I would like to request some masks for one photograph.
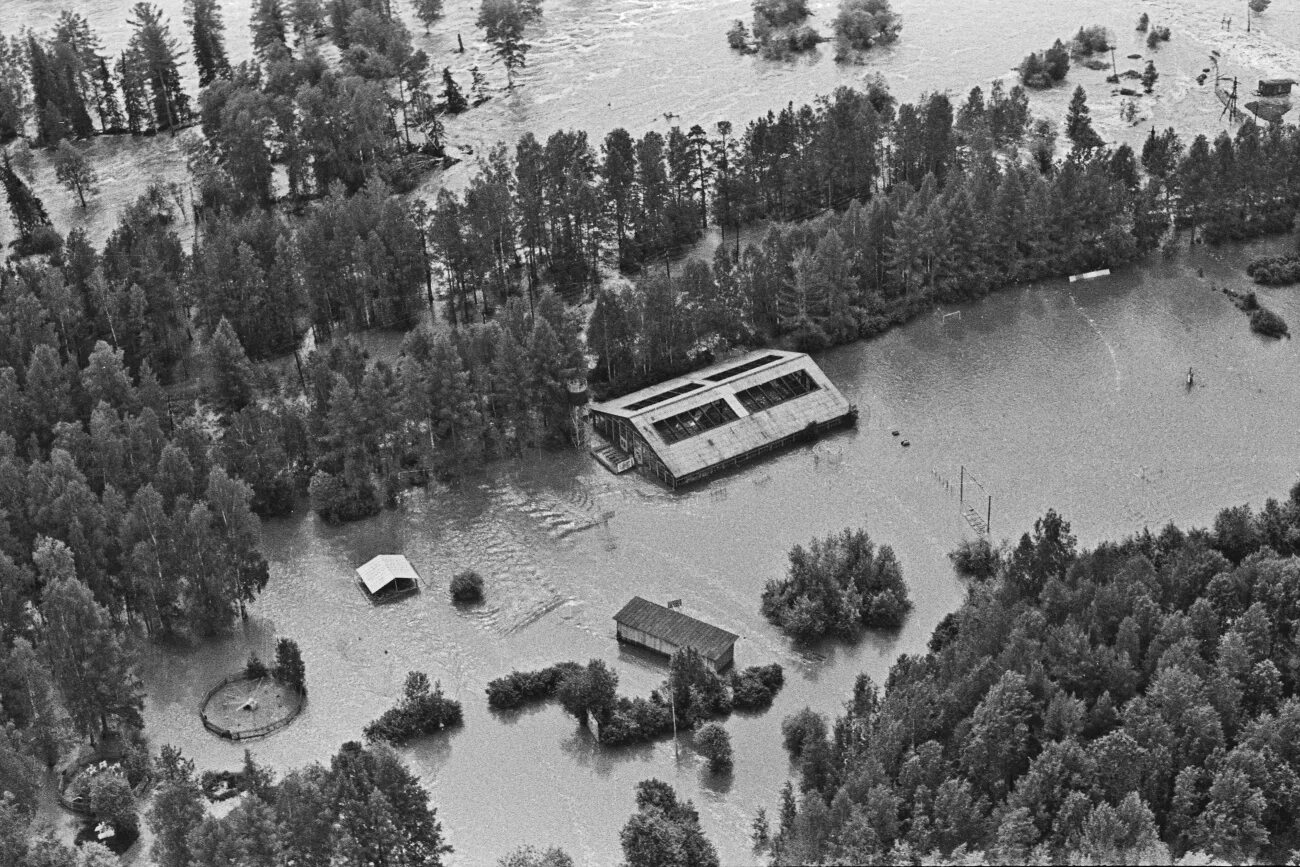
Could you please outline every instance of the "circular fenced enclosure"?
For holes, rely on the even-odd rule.
[[[201,718],[206,729],[221,737],[236,741],[266,736],[287,726],[300,714],[307,698],[296,687],[282,683],[271,676],[249,677],[244,671],[226,677],[208,692],[201,707]]]

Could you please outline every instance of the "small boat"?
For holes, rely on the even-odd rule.
[[[910,445],[910,441],[905,439],[901,441],[901,445],[906,448],[911,446]]]
[[[1186,388],[1191,389],[1194,385],[1194,374],[1193,370],[1190,366],[1187,373],[1186,382]]]

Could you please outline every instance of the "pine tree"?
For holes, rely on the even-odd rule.
[[[443,0],[414,0],[416,15],[423,24],[427,33],[435,22],[443,16]]]
[[[17,175],[6,151],[0,168],[0,179],[3,183],[9,205],[11,216],[19,239],[25,242],[31,241],[34,232],[39,228],[51,226],[51,222],[40,200]]]
[[[300,44],[304,45],[324,31],[325,27],[325,13],[321,0],[290,0],[288,15],[291,24]]]
[[[156,127],[156,122],[150,106],[147,79],[147,74],[141,53],[137,50],[128,49],[120,55],[116,65],[116,70],[121,86],[126,129],[134,136],[153,131]]]
[[[280,56],[287,49],[288,29],[285,12],[281,0],[258,0],[251,16],[252,43],[254,52],[264,60]]]
[[[195,65],[198,70],[200,87],[206,87],[218,78],[229,78],[231,69],[224,45],[224,26],[221,15],[221,8],[218,0],[185,0],[186,22],[191,29]]]
[[[1089,110],[1086,103],[1086,93],[1080,84],[1074,91],[1068,110],[1066,122],[1066,135],[1074,144],[1077,149],[1086,150],[1104,146],[1104,142],[1092,127]]]
[[[183,89],[179,68],[180,49],[160,8],[149,2],[138,2],[132,9],[132,16],[129,22],[134,31],[128,47],[137,53],[152,96],[153,112],[159,129],[172,132],[188,121],[190,115],[189,98]]]
[[[229,321],[223,317],[214,331],[209,348],[213,399],[217,406],[227,413],[238,412],[252,401],[254,394],[251,368],[242,345]]]
[[[1154,86],[1159,77],[1153,60],[1148,60],[1141,77],[1144,90],[1148,94],[1153,92]]]
[[[447,112],[451,114],[459,114],[468,109],[468,102],[451,74],[449,67],[444,67],[442,75],[444,85],[443,94]]]
[[[99,57],[94,75],[97,95],[97,112],[100,118],[101,131],[106,133],[123,130],[126,124],[115,86],[105,58]]]

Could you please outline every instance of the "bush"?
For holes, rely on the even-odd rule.
[[[268,670],[264,663],[259,658],[256,653],[251,653],[246,663],[245,672],[245,676],[250,679],[258,679],[265,678],[268,674]]]
[[[826,720],[807,706],[797,713],[787,717],[783,720],[781,728],[784,747],[792,760],[800,759],[806,746],[815,740],[825,740],[827,729]]]
[[[697,752],[708,760],[710,770],[714,772],[720,772],[728,769],[732,766],[733,754],[730,737],[727,731],[719,724],[715,722],[702,726],[696,733],[694,739]]]
[[[749,31],[743,21],[736,19],[727,33],[727,39],[729,47],[735,50],[748,53],[752,50],[749,41]]]
[[[463,724],[463,711],[460,703],[444,696],[439,683],[435,683],[431,690],[427,675],[421,672],[410,672],[407,677],[403,698],[397,706],[388,710],[378,719],[366,725],[362,732],[369,742],[384,741],[396,745],[400,745],[415,737],[437,733],[441,730]]]
[[[754,17],[756,24],[761,20],[767,27],[776,28],[798,24],[805,20],[811,13],[808,5],[808,0],[754,0],[753,5]]]
[[[1288,285],[1300,282],[1300,256],[1271,256],[1254,259],[1247,267],[1247,274],[1261,285]]]
[[[322,519],[331,524],[336,524],[372,516],[379,513],[381,505],[375,487],[367,480],[363,480],[354,487],[350,487],[341,479],[323,470],[319,470],[313,475],[309,484],[309,493],[313,508]]]
[[[505,677],[490,681],[486,689],[489,707],[495,710],[517,709],[525,704],[554,698],[561,682],[566,676],[582,669],[581,664],[574,662],[563,662],[541,670],[529,672],[513,672]]]
[[[455,575],[450,582],[450,594],[455,602],[477,602],[483,599],[484,580],[476,571],[466,570]]]
[[[242,771],[223,770],[219,771],[208,770],[203,772],[200,778],[200,787],[207,799],[214,802],[219,802],[235,797],[244,792],[246,785],[244,775]]]
[[[620,695],[616,700],[614,708],[607,720],[600,725],[598,735],[600,743],[607,746],[619,746],[647,741],[671,732],[673,727],[672,712],[656,692],[649,700],[639,697],[629,699]]]
[[[1049,87],[1063,80],[1068,73],[1070,61],[1069,53],[1061,41],[1057,40],[1052,47],[1042,52],[1028,54],[1019,67],[1021,82],[1026,86],[1040,89]]]
[[[901,24],[899,18],[892,10],[888,0],[841,0],[838,13],[833,22],[837,45],[837,59],[844,59],[850,52],[867,50],[875,44],[891,42],[897,39]]]
[[[1108,38],[1106,30],[1102,25],[1094,25],[1085,28],[1081,27],[1073,39],[1071,45],[1071,53],[1077,57],[1082,57],[1105,52],[1111,47]]]
[[[846,529],[839,534],[813,541],[807,550],[797,544],[789,553],[790,564],[786,578],[780,581],[769,581],[762,595],[761,610],[767,619],[798,640],[814,640],[829,633],[847,637],[853,637],[860,627],[895,627],[900,625],[910,605],[899,565],[891,548],[883,545],[878,550],[865,531]]]
[[[767,666],[753,666],[732,674],[731,678],[732,698],[732,708],[740,710],[763,710],[770,706],[776,694],[783,686],[783,670],[780,664],[774,663]]]
[[[1250,321],[1251,330],[1266,337],[1279,338],[1290,334],[1286,323],[1281,317],[1268,308],[1261,307],[1251,314]]]
[[[27,238],[16,241],[13,245],[17,256],[22,257],[37,255],[48,255],[52,257],[59,257],[62,252],[64,241],[61,235],[51,226],[44,225],[35,227]]]
[[[961,576],[981,581],[988,580],[996,575],[1000,564],[1000,556],[985,537],[974,540],[965,540],[948,555],[954,566],[955,571]]]
[[[1169,41],[1171,35],[1170,28],[1163,26],[1157,26],[1150,29],[1146,41],[1147,46],[1152,49],[1157,48],[1161,42]]]
[[[97,820],[107,822],[116,829],[130,833],[137,831],[139,822],[135,807],[135,798],[125,773],[118,766],[109,766],[85,778],[78,786],[78,795],[83,798],[87,807]]]

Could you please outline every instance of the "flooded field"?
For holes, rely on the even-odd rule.
[[[805,705],[834,714],[861,670],[881,682],[898,654],[922,652],[934,626],[965,593],[945,556],[969,531],[952,490],[964,464],[991,498],[994,536],[1017,536],[1050,506],[1064,512],[1084,545],[1173,521],[1205,525],[1221,506],[1284,495],[1300,467],[1300,359],[1295,341],[1262,341],[1213,283],[1242,286],[1244,260],[1287,241],[1221,255],[1203,251],[1091,283],[1037,286],[996,295],[943,321],[929,315],[876,340],[826,353],[818,360],[862,413],[859,426],[676,495],[634,475],[611,476],[582,454],[544,455],[527,464],[504,467],[465,491],[411,493],[401,509],[360,524],[330,529],[309,515],[266,524],[264,545],[273,574],[245,632],[192,651],[156,651],[149,660],[147,730],[154,743],[178,743],[205,768],[235,766],[243,751],[204,732],[195,709],[209,683],[242,664],[251,649],[267,657],[278,634],[300,641],[308,669],[310,704],[292,728],[253,745],[257,756],[281,770],[322,759],[395,701],[407,670],[425,670],[466,706],[465,729],[409,747],[404,754],[432,791],[460,864],[487,864],[522,842],[562,845],[584,864],[614,864],[636,781],[653,776],[669,780],[695,801],[725,863],[746,863],[748,821],[760,804],[772,809],[789,770],[780,745],[780,720]],[[709,775],[683,735],[679,762],[669,741],[627,750],[603,750],[554,704],[504,716],[488,712],[483,687],[493,677],[566,659],[604,658],[617,668],[624,693],[645,694],[666,675],[661,663],[618,646],[611,616],[632,596],[684,600],[684,610],[739,634],[738,665],[781,662],[788,684],[769,713],[730,719],[737,764],[725,779]],[[901,632],[798,651],[757,613],[762,584],[781,573],[789,546],[846,526],[862,526],[897,550],[916,606]],[[353,567],[382,552],[405,552],[427,581],[424,594],[394,606],[371,608],[355,586]],[[487,577],[487,600],[481,606],[454,607],[446,592],[450,576],[471,567]],[[1300,322],[1300,291],[1268,290],[1260,298],[1291,322]],[[889,433],[895,428],[912,441],[905,451]],[[1183,386],[1188,365],[1196,368],[1196,388]]]

